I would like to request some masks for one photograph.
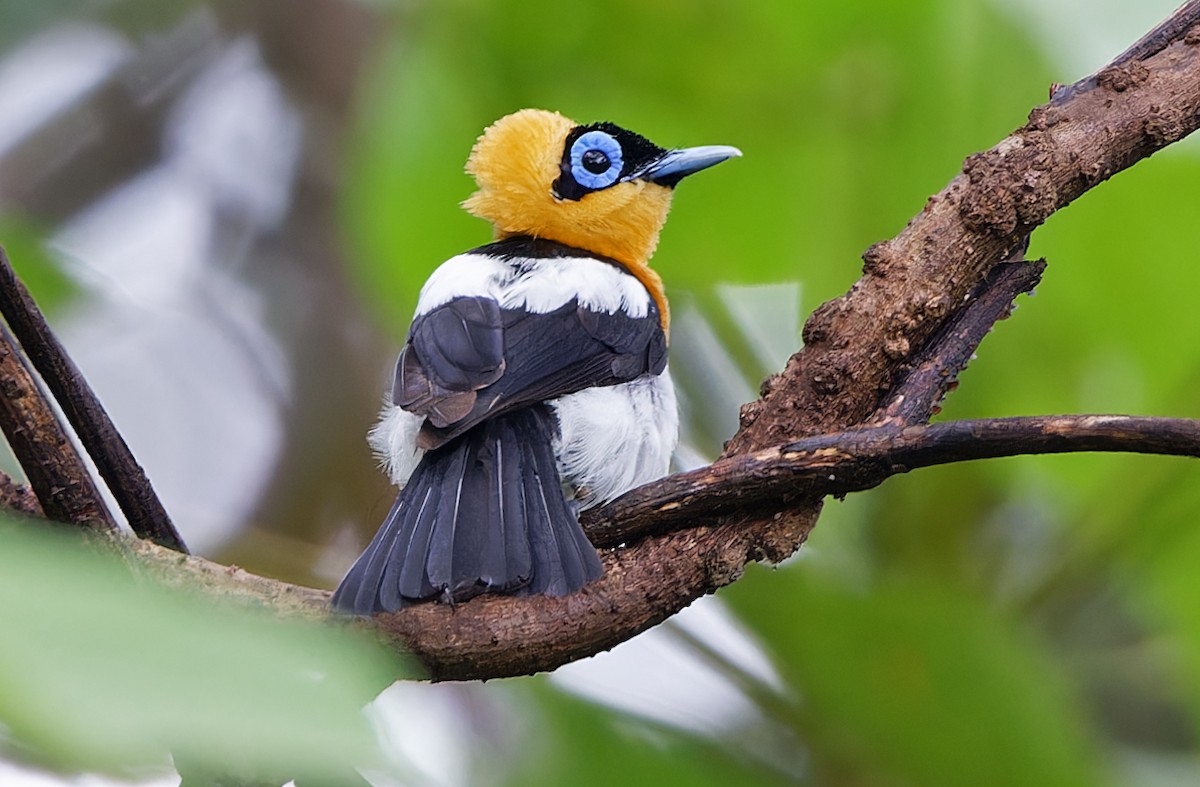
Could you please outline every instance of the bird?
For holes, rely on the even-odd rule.
[[[422,286],[408,336],[396,362],[390,395],[368,440],[400,492],[377,533],[336,589],[332,604],[347,613],[368,616],[431,601],[457,604],[483,594],[568,596],[603,574],[601,559],[579,524],[579,513],[669,473],[680,422],[667,362],[669,312],[662,279],[648,264],[668,214],[674,188],[685,177],[742,153],[731,145],[667,149],[610,122],[579,124],[556,112],[524,108],[489,125],[472,148],[465,168],[479,186],[462,207],[492,224],[495,240],[442,262]]]

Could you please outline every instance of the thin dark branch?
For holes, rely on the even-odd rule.
[[[736,513],[746,516],[774,513],[803,497],[818,500],[827,495],[839,496],[873,487],[892,475],[907,470],[889,452],[904,447],[902,437],[917,434],[903,428],[927,423],[996,322],[1009,317],[1019,295],[1033,291],[1046,268],[1045,261],[1016,260],[995,265],[952,317],[930,336],[897,378],[892,391],[868,425],[843,432],[824,434],[754,454],[729,456],[711,465],[633,491],[601,509],[584,513],[584,526],[593,544],[611,546],[677,530],[682,521],[703,521]],[[975,425],[1006,424],[1010,435],[1040,426],[1037,419],[1019,422],[996,420],[937,425],[918,445],[961,429],[971,430]],[[1125,448],[1078,449],[1065,450],[1126,450]],[[1148,424],[1160,419],[1142,419]]]
[[[136,534],[178,551],[187,552],[186,547],[141,468],[90,387],[50,329],[37,306],[13,270],[4,250],[0,247],[0,310],[33,365],[60,406]]]
[[[896,384],[887,402],[873,419],[878,423],[915,424],[928,422],[937,411],[944,396],[957,382],[957,377],[967,366],[979,345],[997,322],[1010,314],[1019,295],[1033,290],[1040,281],[1046,266],[1044,260],[1001,263],[993,268],[970,298],[970,302],[935,333]]]
[[[1062,103],[1079,91],[1092,88],[1101,80],[1117,76],[1115,72],[1125,69],[1131,64],[1144,60],[1162,51],[1169,45],[1178,41],[1184,41],[1191,36],[1200,36],[1200,30],[1192,32],[1200,23],[1200,0],[1188,0],[1169,16],[1114,59],[1103,69],[1068,86],[1056,86],[1052,91],[1052,103]]]
[[[1200,420],[1112,415],[1065,415],[965,420],[921,426],[890,423],[801,439],[782,447],[726,458],[706,467],[673,476],[655,484],[632,491],[586,518],[587,535],[598,545],[611,546],[651,535],[666,533],[728,515],[755,517],[785,509],[789,500],[830,495],[837,496],[873,488],[892,476],[920,468],[963,461],[1021,455],[1093,451],[1142,453],[1200,457]]]
[[[35,379],[7,329],[0,325],[0,425],[12,451],[29,481],[41,512],[50,518],[62,522],[115,530],[116,526],[86,466]],[[5,508],[32,513],[24,496],[15,489],[4,495]]]
[[[1173,42],[1183,40],[1191,29],[1200,23],[1200,0],[1187,0],[1180,7],[1111,62],[1110,67],[1120,66],[1132,61],[1145,59],[1161,51]]]

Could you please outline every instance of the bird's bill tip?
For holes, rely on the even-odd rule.
[[[712,166],[728,159],[742,156],[742,152],[736,147],[721,145],[712,145],[672,150],[635,175],[652,182],[667,186],[673,186],[684,177]]]

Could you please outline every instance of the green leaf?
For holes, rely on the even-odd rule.
[[[120,560],[83,545],[75,535],[3,523],[0,527],[0,702],[0,724],[23,751],[54,768],[124,773],[168,765],[169,754],[217,772],[336,778],[355,766],[368,766],[378,761],[374,738],[360,709],[402,671],[378,646],[345,629],[298,622],[282,622],[265,611],[235,608],[135,577]]]

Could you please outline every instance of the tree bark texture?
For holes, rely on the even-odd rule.
[[[85,463],[61,425],[8,331],[0,326],[0,426],[13,453],[29,480],[36,499],[30,501],[27,488],[24,492],[6,476],[0,503],[6,509],[29,514],[44,514],[48,519],[116,532],[116,524],[109,513]]]

